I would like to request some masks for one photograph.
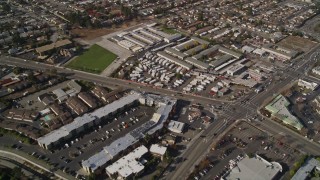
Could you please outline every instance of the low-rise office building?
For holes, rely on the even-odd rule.
[[[227,73],[227,74],[232,76],[240,74],[244,71],[246,70],[246,66],[245,66],[241,64],[236,64],[232,65],[232,66],[228,68]]]
[[[253,156],[255,157],[250,158],[247,156],[237,162],[232,162],[235,164],[230,164],[233,168],[225,174],[221,179],[232,180],[238,179],[243,180],[247,179],[262,180],[272,180],[277,179],[277,175],[282,172],[282,167],[280,163],[276,162],[270,162],[257,155]]]
[[[265,109],[269,111],[273,117],[278,119],[282,121],[283,123],[291,126],[297,129],[297,130],[301,130],[303,128],[303,124],[293,115],[290,112],[288,108],[288,107],[290,104],[290,102],[282,95],[278,95],[272,102],[265,107]]]
[[[155,156],[158,157],[162,158],[161,159],[162,161],[167,150],[167,147],[161,146],[157,144],[152,144],[150,148],[150,153]]]
[[[110,178],[118,177],[115,179],[128,179],[134,175],[138,175],[142,173],[144,169],[144,165],[138,161],[148,152],[148,150],[144,145],[141,146],[135,149],[127,155],[119,159],[119,160],[115,162],[111,165],[106,168],[106,171]]]
[[[171,120],[169,124],[168,125],[168,129],[173,132],[178,133],[182,133],[184,131],[185,123],[180,122]]]
[[[314,82],[310,82],[302,79],[299,79],[298,82],[298,86],[308,89],[312,90],[313,91],[319,86],[318,84]]]
[[[310,179],[309,176],[314,170],[320,171],[320,164],[319,160],[318,160],[314,158],[309,158],[311,159],[307,159],[305,163],[301,166],[291,179],[292,180],[303,180]]]

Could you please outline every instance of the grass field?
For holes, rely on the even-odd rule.
[[[174,29],[164,27],[163,26],[161,30],[166,33],[169,34],[174,34],[178,32]]]
[[[96,44],[95,44],[92,46],[86,51],[81,55],[76,58],[69,63],[68,63],[66,67],[79,70],[88,72],[92,73],[96,73],[98,74],[100,73],[114,61],[117,57],[118,56]]]

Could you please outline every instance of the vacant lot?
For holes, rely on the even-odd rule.
[[[297,51],[301,51],[306,52],[313,48],[317,43],[313,41],[300,37],[296,36],[288,36],[288,37],[280,41],[278,44],[287,48],[296,50]]]
[[[169,34],[174,34],[178,32],[174,29],[165,27],[162,27],[161,30],[166,33]]]
[[[90,29],[86,28],[76,28],[72,29],[72,33],[77,35],[81,38],[85,40],[93,40],[97,38],[114,32],[123,30],[129,27],[131,27],[141,23],[147,22],[147,20],[142,19],[140,20],[132,20],[119,25],[115,25],[111,27],[107,28]]]
[[[92,46],[86,51],[81,55],[70,62],[67,66],[69,68],[85,71],[93,73],[100,73],[114,61],[117,57],[118,56],[96,44]]]

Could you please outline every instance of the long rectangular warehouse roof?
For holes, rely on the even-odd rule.
[[[188,55],[192,55],[197,53],[201,51],[206,48],[206,45],[202,44],[199,45],[194,47],[184,52],[184,53]]]
[[[123,38],[130,41],[143,47],[146,47],[147,45],[147,44],[129,35],[125,35],[127,36],[123,36]]]
[[[165,52],[166,52],[181,59],[185,59],[183,58],[187,57],[187,55],[177,50],[170,47],[166,48],[165,47]]]
[[[192,57],[187,57],[185,61],[201,69],[208,69],[209,67],[209,65],[208,64],[198,60]]]
[[[163,51],[161,51],[157,53],[157,55],[166,59],[176,64],[185,68],[189,70],[192,68],[192,65],[184,61],[178,59],[170,55]]]
[[[131,32],[131,35],[134,37],[139,39],[140,40],[152,45],[153,44],[157,41],[150,38],[136,32]]]
[[[164,38],[170,37],[170,34],[168,34],[164,32],[158,30],[152,27],[148,27],[147,29],[152,32],[158,35],[163,37]]]
[[[164,39],[162,37],[156,34],[146,30],[143,29],[139,31],[141,33],[151,38],[155,39],[159,41],[162,41]]]
[[[139,94],[134,93],[124,97],[105,106],[94,111],[95,112],[85,114],[82,116],[75,118],[73,122],[64,126],[45,135],[37,139],[38,142],[47,146],[55,142],[64,137],[67,137],[70,133],[70,132],[79,128],[93,121],[98,118],[101,118],[125,106],[126,105],[131,103],[140,98]]]

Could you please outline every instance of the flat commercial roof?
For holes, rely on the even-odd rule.
[[[124,178],[128,177],[132,174],[138,173],[142,171],[144,168],[144,166],[138,161],[136,161],[142,157],[142,156],[148,152],[148,149],[143,145],[135,149],[127,155],[121,158],[117,161],[115,162],[111,165],[106,168],[106,171],[110,174],[114,174],[117,172],[120,176]]]
[[[59,140],[64,137],[67,137],[70,133],[72,131],[82,127],[86,124],[87,124],[93,121],[98,118],[101,118],[115,111],[120,108],[124,107],[124,106],[133,102],[139,99],[140,95],[135,93],[124,97],[105,106],[94,111],[95,112],[85,114],[76,118],[75,118],[73,122],[64,126],[45,135],[37,139],[38,142],[47,146]]]
[[[170,47],[166,47],[168,48],[165,48],[165,52],[166,52],[181,59],[185,59],[183,58],[187,57],[187,55],[177,50]]]
[[[131,32],[131,35],[134,37],[139,39],[140,40],[152,45],[153,44],[157,41],[153,39],[139,33],[135,32]]]
[[[234,179],[243,180],[272,180],[278,173],[282,171],[282,167],[279,163],[275,162],[269,162],[259,156],[256,155],[255,157],[251,158],[247,157],[247,156],[240,160],[237,164],[223,179],[230,180],[236,180]]]
[[[184,61],[178,59],[170,55],[163,51],[161,51],[157,53],[157,55],[166,59],[176,64],[185,68],[189,70],[190,69],[192,68],[192,65]]]
[[[201,51],[206,48],[206,45],[202,44],[199,45],[194,47],[184,52],[184,53],[188,55],[192,55],[197,53]]]
[[[164,155],[167,149],[167,147],[161,146],[157,144],[152,144],[150,148],[150,152],[153,153],[161,155]]]
[[[316,169],[320,170],[320,163],[317,159],[313,158],[309,159],[308,159],[299,169],[291,179],[292,180],[303,180],[307,179],[309,175],[313,170],[313,169],[317,168]]]
[[[185,123],[180,122],[171,120],[169,124],[168,125],[168,129],[173,132],[180,133],[182,132],[184,127]]]
[[[287,107],[291,104],[290,103],[284,96],[280,94],[275,98],[274,98],[272,102],[265,107],[266,109],[272,113],[272,115],[283,121],[286,124],[288,124],[294,127],[299,130],[301,130],[303,127],[302,123],[293,115],[290,112]]]
[[[220,65],[225,63],[234,58],[233,57],[233,56],[226,54],[222,56],[218,59],[210,63],[211,66],[216,67],[220,66]]]
[[[193,39],[195,41],[199,42],[200,44],[204,44],[209,45],[210,43],[209,42],[204,40],[197,37],[191,37],[191,39]]]
[[[145,95],[140,94],[140,98],[148,98],[158,102],[160,106],[155,114],[150,121],[148,121],[140,126],[136,128],[124,136],[117,139],[110,144],[104,147],[102,151],[94,155],[87,160],[83,161],[82,164],[83,167],[89,167],[93,171],[105,164],[120,152],[126,149],[130,146],[139,141],[139,139],[143,138],[145,134],[152,134],[163,127],[163,125],[176,102],[177,101],[172,99],[165,97],[149,94]],[[159,119],[156,123],[154,118]]]
[[[62,101],[68,98],[67,93],[60,88],[59,89],[53,90],[52,93],[56,95],[58,100],[61,101]]]
[[[290,59],[296,56],[298,53],[297,51],[290,49],[274,44],[267,44],[262,47],[262,50],[264,50],[268,52],[287,59]]]
[[[202,51],[199,53],[193,56],[194,58],[198,59],[202,58],[202,57],[214,52],[218,50],[219,50],[220,45],[219,47],[219,45],[215,45],[211,47]]]
[[[129,35],[125,35],[123,38],[129,41],[133,42],[133,43],[143,47],[146,47],[147,45],[147,44]]]
[[[149,37],[157,40],[160,41],[163,39],[162,37],[156,34],[151,32],[152,31],[148,31],[144,29],[140,30],[139,32]]]
[[[198,43],[198,42],[192,39],[191,39],[187,41],[177,45],[173,48],[177,49],[179,51],[185,50],[187,47],[197,45]]]
[[[164,38],[166,38],[170,37],[170,34],[165,33],[162,31],[160,31],[152,27],[148,27],[147,29],[151,32],[152,32]]]
[[[210,66],[208,64],[198,60],[192,57],[187,57],[185,61],[201,69],[208,69]]]

